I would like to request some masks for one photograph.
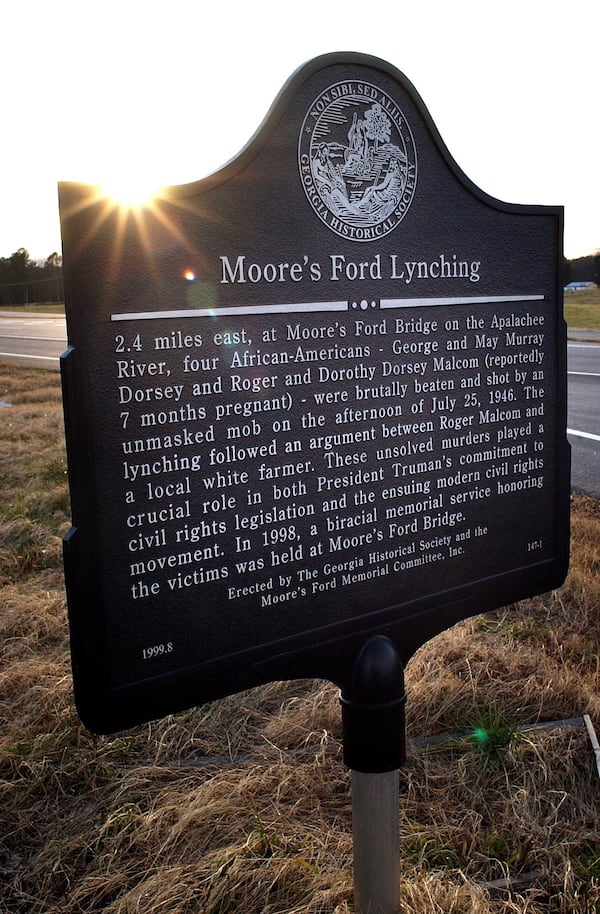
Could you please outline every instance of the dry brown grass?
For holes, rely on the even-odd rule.
[[[68,516],[59,381],[55,374],[4,367],[0,369],[0,398],[14,405],[0,411],[0,907],[1,914],[333,914],[350,914],[353,908],[350,775],[342,763],[340,712],[335,687],[321,682],[274,683],[113,737],[95,738],[81,727],[72,704],[60,547]],[[584,727],[526,729],[535,722],[589,715],[600,724],[598,637],[600,596],[600,514],[594,500],[573,498],[572,567],[562,590],[461,624],[422,647],[407,669],[409,761],[400,774],[402,914],[590,914],[600,909],[600,837],[597,811],[600,783]],[[498,745],[479,746],[470,736],[477,723],[496,735]],[[511,877],[512,889],[496,881]]]

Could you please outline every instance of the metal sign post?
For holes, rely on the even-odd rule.
[[[391,772],[375,773],[352,772],[352,801],[355,907],[357,914],[398,914],[400,899],[400,848],[398,802],[399,775],[397,769]]]
[[[352,796],[355,900],[357,914],[397,914],[399,907],[399,885],[400,851],[398,805],[398,769],[406,760],[405,735],[405,699],[403,666],[393,644],[385,635],[371,637],[357,657],[351,689],[341,697],[344,741],[344,760],[352,772]]]

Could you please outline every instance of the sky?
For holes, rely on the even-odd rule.
[[[205,177],[236,156],[257,129],[283,85],[299,66],[322,53],[353,51],[380,57],[405,74],[419,92],[452,156],[469,178],[488,194],[506,202],[565,206],[565,256],[573,258],[600,250],[599,121],[600,56],[597,47],[600,25],[600,0],[573,0],[561,4],[535,0],[506,0],[495,4],[465,0],[369,0],[328,3],[318,0],[295,2],[180,0],[152,3],[147,0],[29,0],[28,4],[6,3],[1,15],[0,258],[25,246],[33,259],[43,259],[61,247],[56,184],[61,180],[106,184],[141,180],[159,186],[187,183]]]

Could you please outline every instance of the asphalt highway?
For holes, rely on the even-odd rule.
[[[573,489],[600,499],[600,335],[577,334],[581,339],[569,341],[567,352],[568,390],[568,405],[567,434],[572,450],[571,480]],[[586,339],[592,340],[598,336],[598,342],[584,341]]]
[[[572,489],[600,499],[600,333],[569,331],[567,356],[568,364],[568,407],[567,432],[572,451]],[[0,359],[26,366],[58,370],[60,355],[67,346],[65,322],[63,315],[39,315],[14,312],[0,312]]]
[[[8,312],[0,312],[0,359],[28,367],[35,367],[55,370],[59,369],[59,358],[67,345],[67,336],[64,316],[60,315]]]

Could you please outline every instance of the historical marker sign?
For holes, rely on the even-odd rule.
[[[87,185],[60,184],[69,349],[62,359],[73,525],[64,545],[76,699],[85,724],[104,733],[276,678],[317,675],[347,685],[360,647],[374,634],[386,634],[404,662],[425,640],[462,618],[560,585],[568,563],[569,450],[566,440],[565,329],[562,316],[562,208],[513,206],[489,198],[471,183],[452,160],[420,99],[402,74],[386,63],[359,55],[333,55],[308,63],[286,85],[261,129],[237,160],[198,184],[166,189],[147,210],[124,212]]]

